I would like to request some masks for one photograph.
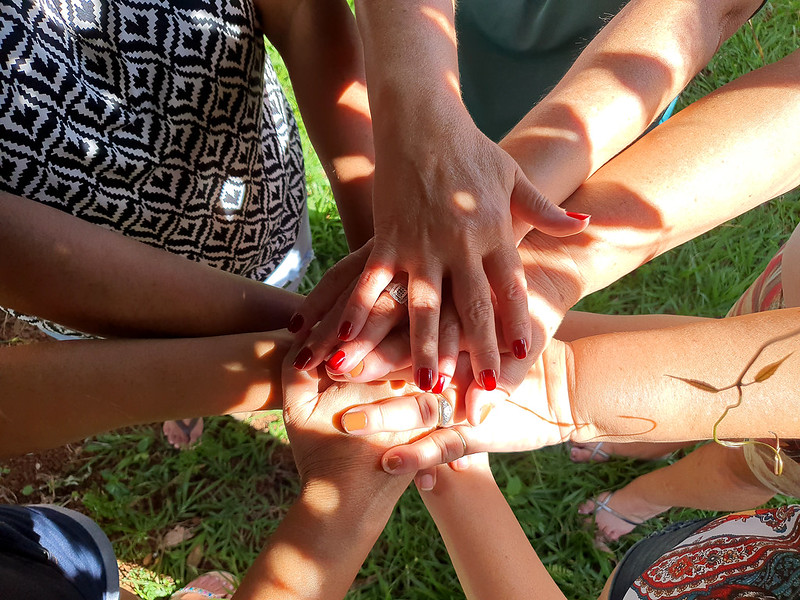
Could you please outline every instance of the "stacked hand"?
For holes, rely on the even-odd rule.
[[[492,391],[502,382],[514,386],[501,369],[500,348],[507,348],[518,361],[538,357],[569,304],[559,313],[551,307],[564,304],[563,290],[555,290],[556,301],[547,296],[553,291],[548,284],[529,292],[531,276],[516,245],[531,225],[548,234],[561,236],[579,233],[589,224],[584,215],[571,215],[546,200],[524,176],[512,158],[484,136],[469,122],[451,131],[435,131],[424,141],[393,140],[377,150],[374,199],[375,237],[371,243],[345,259],[325,276],[293,320],[294,330],[308,336],[294,363],[300,369],[312,369],[326,359],[333,373],[348,373],[397,326],[408,324],[412,380],[423,390],[441,389],[452,376],[459,349],[469,352],[473,378],[481,390]],[[544,296],[535,308],[545,307],[545,315],[536,314],[532,330],[529,293]],[[384,293],[390,283],[408,290],[407,310],[400,296]]]

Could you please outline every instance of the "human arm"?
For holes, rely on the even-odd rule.
[[[761,5],[761,0],[727,0],[711,2],[704,0],[682,0],[670,3],[668,11],[660,0],[633,0],[626,5],[590,42],[558,84],[499,143],[521,166],[525,174],[545,196],[560,204],[593,173],[637,138],[708,62],[724,41],[734,33]]]
[[[396,502],[411,480],[411,475],[395,478],[385,475],[379,467],[381,453],[400,437],[383,435],[356,438],[345,435],[338,425],[339,413],[356,402],[363,402],[389,392],[388,386],[336,384],[313,373],[299,372],[290,367],[285,370],[284,419],[301,480],[301,494],[248,572],[236,594],[235,599],[297,598],[327,600],[344,596],[362,563],[389,518]]]
[[[340,340],[357,336],[378,296],[396,273],[409,274],[409,309],[413,360],[418,383],[429,388],[437,372],[437,336],[443,277],[451,278],[456,307],[464,320],[471,322],[464,335],[474,358],[474,376],[481,381],[481,373],[498,370],[492,289],[499,299],[503,338],[511,341],[527,340],[529,327],[525,313],[522,276],[512,231],[509,204],[512,195],[529,210],[523,214],[550,233],[571,234],[587,225],[547,203],[520,174],[519,168],[510,157],[477,131],[459,98],[452,1],[431,0],[387,5],[371,1],[357,2],[358,23],[364,44],[376,149],[374,208],[376,231],[374,248],[349,303],[344,307],[340,320]]]
[[[720,438],[771,437],[772,432],[785,439],[800,437],[796,419],[799,354],[794,351],[800,347],[799,308],[791,308],[717,320],[713,319],[667,328],[593,336],[564,344],[555,339],[516,391],[508,393],[495,392],[489,412],[478,426],[456,425],[466,443],[466,447],[447,428],[436,431],[410,445],[393,449],[383,457],[385,469],[394,455],[400,459],[394,471],[404,473],[455,460],[466,453],[527,450],[567,441],[584,442],[601,440],[663,442],[709,439],[725,409],[738,403],[737,381],[742,383],[742,404],[727,414],[718,429]],[[436,398],[431,394],[398,397],[376,405],[356,407],[347,412],[364,411],[367,425],[352,434],[430,426]],[[765,368],[784,360],[770,377],[764,377]],[[707,384],[721,391],[709,392]],[[693,385],[691,381],[702,381],[705,385]]]
[[[501,598],[508,600],[536,598],[561,599],[565,598],[538,557],[495,481],[486,455],[475,455],[470,458],[469,469],[457,472],[446,466],[436,467],[436,486],[430,491],[420,490],[420,494],[442,537],[467,599],[474,600]],[[465,515],[479,516],[479,518],[464,518]]]
[[[800,133],[800,52],[796,51],[784,59],[743,76],[683,110],[633,144],[601,168],[563,204],[571,210],[592,212],[592,226],[578,235],[556,240],[532,230],[519,247],[526,273],[533,330],[531,356],[535,355],[557,329],[563,315],[581,298],[604,287],[658,255],[759,204],[795,187],[800,181],[800,153],[793,141]],[[509,387],[516,385],[513,379],[499,383]],[[506,368],[500,378],[510,374]]]
[[[266,36],[279,52],[287,67],[300,111],[311,141],[328,177],[351,250],[358,248],[372,237],[372,175],[374,167],[374,154],[361,44],[352,11],[344,0],[304,0],[296,3],[283,0],[258,0],[256,4]]]
[[[58,322],[84,332],[104,336],[203,336],[284,328],[302,297],[295,294],[213,268],[151,247],[39,203],[0,192],[0,246],[3,256],[0,266],[0,305]]]
[[[281,408],[281,364],[289,346],[286,331],[270,332],[188,339],[86,340],[0,347],[0,455],[5,457],[53,447],[112,429],[130,425],[181,418]]]

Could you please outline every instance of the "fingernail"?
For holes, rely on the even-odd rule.
[[[406,384],[407,383],[403,380],[390,380],[390,385],[391,389],[396,390],[400,390],[405,388]]]
[[[440,374],[437,381],[436,385],[432,388],[431,392],[435,394],[442,394],[445,384],[445,376]]]
[[[345,352],[339,349],[327,362],[327,366],[336,371],[342,365],[346,357]]]
[[[481,371],[479,375],[482,387],[486,390],[489,391],[496,389],[496,374],[495,370],[491,369],[488,369]]]
[[[304,321],[303,317],[297,313],[292,316],[290,320],[287,328],[289,332],[294,333],[298,332],[302,328]]]
[[[432,369],[428,368],[420,368],[417,372],[417,384],[420,389],[424,391],[428,391],[432,389],[433,383],[433,373]]]
[[[480,414],[480,418],[479,423],[483,423],[485,420],[489,415],[493,408],[493,404],[487,404],[481,408]]]
[[[419,486],[422,491],[431,491],[434,486],[434,480],[431,474],[424,474],[420,479],[420,486]]]
[[[392,456],[384,461],[384,470],[391,473],[399,469],[402,465],[402,459],[398,456]]]
[[[590,218],[590,215],[582,213],[573,212],[567,211],[565,211],[567,216],[574,219],[582,221],[584,221]]]
[[[361,411],[355,411],[344,415],[342,419],[342,425],[346,432],[352,432],[362,430],[367,427],[367,414]]]
[[[364,368],[364,363],[365,362],[361,361],[347,374],[352,377],[357,377],[363,372]]]
[[[312,352],[310,348],[305,347],[299,351],[293,363],[294,368],[301,370],[305,369],[305,368],[312,359]]]
[[[512,347],[513,353],[516,358],[521,360],[527,357],[527,343],[525,339],[520,339],[513,342]]]
[[[469,468],[470,461],[468,456],[464,456],[455,461],[454,465],[457,470],[465,470]]]
[[[338,331],[337,336],[340,341],[347,341],[349,338],[352,331],[352,323],[348,321],[344,321],[340,326]]]

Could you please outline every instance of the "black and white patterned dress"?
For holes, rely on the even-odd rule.
[[[45,204],[156,247],[234,273],[280,285],[300,274],[311,258],[307,232],[303,158],[297,126],[266,53],[251,0],[5,0],[0,8],[0,189]],[[299,231],[308,248],[295,249]],[[278,282],[267,279],[281,266]]]

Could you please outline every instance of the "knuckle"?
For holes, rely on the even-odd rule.
[[[440,337],[445,339],[457,341],[460,337],[461,333],[460,324],[456,320],[450,319],[440,321]]]
[[[460,442],[456,436],[449,435],[450,432],[444,429],[438,430],[439,435],[435,435],[429,436],[436,448],[435,453],[437,459],[444,463],[450,462],[459,458],[462,456],[463,448]],[[452,438],[456,438],[454,441]]]
[[[463,312],[462,317],[466,322],[466,327],[471,328],[478,327],[492,321],[494,315],[491,300],[488,295],[484,297],[474,298],[468,301]]]
[[[438,315],[440,310],[440,303],[437,298],[426,295],[422,295],[416,294],[409,302],[410,309],[419,316],[428,317],[432,317]]]
[[[473,364],[478,365],[499,365],[499,354],[496,348],[490,349],[474,349],[470,354]]]
[[[500,297],[507,303],[514,304],[527,304],[527,288],[518,281],[516,280],[509,280],[502,285],[498,295]]]
[[[416,398],[419,406],[419,409],[423,424],[428,427],[435,426],[438,422],[438,402],[433,394],[429,394],[421,394]]]
[[[438,346],[438,337],[435,331],[423,330],[416,328],[411,337],[412,343],[412,347],[419,356],[434,356],[437,354]]]
[[[365,269],[359,277],[358,288],[361,293],[358,295],[366,295],[367,290],[373,290],[380,285],[380,276],[377,271],[370,269]]]

